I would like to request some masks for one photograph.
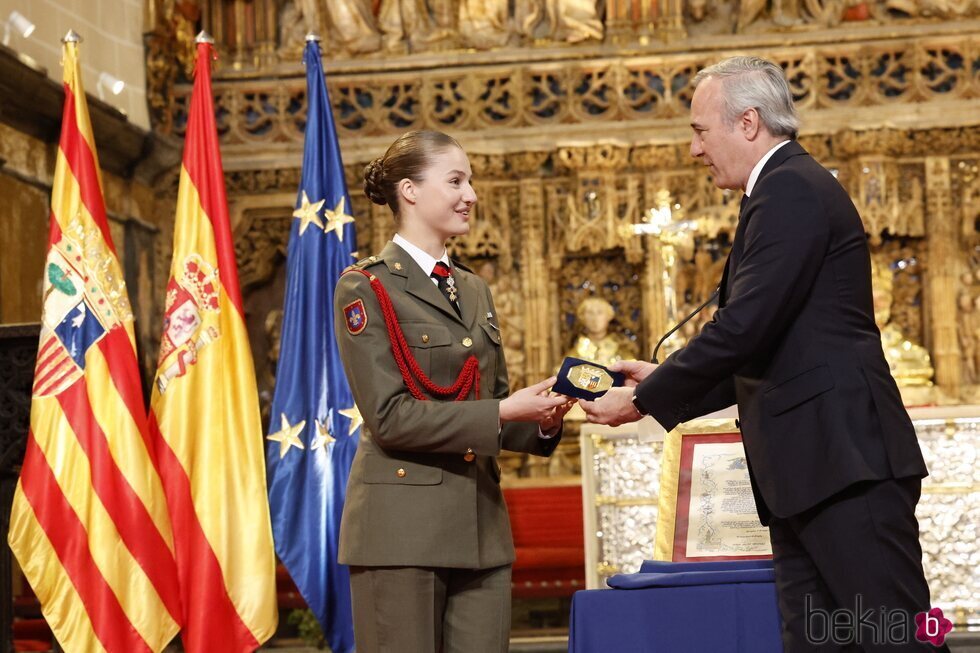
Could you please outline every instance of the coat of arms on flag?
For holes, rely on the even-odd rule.
[[[84,374],[86,352],[104,336],[106,332],[123,321],[132,319],[123,281],[109,272],[112,255],[98,237],[98,228],[91,227],[88,234],[79,220],[75,219],[50,248],[45,266],[47,285],[44,297],[43,326],[32,394],[36,397],[56,395]]]
[[[219,313],[219,291],[220,285],[218,271],[195,253],[184,259],[180,280],[172,277],[168,283],[164,319],[164,329],[158,365],[162,370],[156,382],[162,394],[172,380],[185,374],[188,367],[196,362],[198,352],[219,337],[220,331],[216,320],[208,319],[208,316]]]
[[[184,623],[170,519],[158,453],[159,441],[148,429],[135,346],[134,322],[121,266],[115,252],[101,186],[98,160],[81,77],[78,34],[70,30],[63,39],[64,103],[50,202],[48,251],[43,270],[43,314],[28,433],[20,475],[11,505],[8,538],[11,551],[41,604],[41,611],[60,646],[67,651],[163,651]]]

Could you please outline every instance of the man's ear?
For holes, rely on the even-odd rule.
[[[417,188],[413,181],[409,178],[405,178],[396,183],[396,188],[399,195],[403,200],[411,204],[415,204],[417,200]]]
[[[743,112],[739,119],[739,126],[746,139],[750,141],[754,141],[760,135],[761,125],[760,117],[757,109],[753,108],[749,108]]]

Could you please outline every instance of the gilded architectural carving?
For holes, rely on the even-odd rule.
[[[345,71],[341,65],[327,80],[341,135],[378,137],[397,134],[411,128],[431,128],[455,131],[528,130],[544,126],[559,133],[566,126],[607,124],[615,130],[625,121],[669,121],[686,115],[694,72],[717,57],[714,53],[666,53],[662,55],[568,60],[558,53],[548,62],[496,63],[490,57],[475,68],[404,69],[385,66],[371,74]],[[800,108],[814,115],[854,107],[915,105],[936,101],[956,103],[980,96],[980,80],[967,64],[980,58],[980,38],[960,35],[953,37],[936,36],[927,42],[916,38],[828,45],[785,46],[766,52],[783,64],[792,83]],[[222,129],[221,139],[226,146],[300,142],[305,124],[305,82],[297,65],[290,76],[270,82],[259,79],[239,81],[232,85],[216,85],[216,101]],[[170,100],[174,116],[172,125],[156,123],[161,130],[182,135],[189,85],[179,84]],[[968,111],[966,106],[955,105],[960,113]]]
[[[291,224],[291,212],[287,207],[280,208],[246,210],[235,226],[235,247],[238,264],[240,285],[245,289],[269,280],[285,258]]]
[[[199,5],[196,27],[211,29],[222,47],[213,90],[246,301],[266,320],[277,307],[271,296],[282,274],[290,210],[298,185],[306,106],[304,71],[299,63],[304,32],[315,28],[330,47],[327,81],[343,152],[361,256],[381,249],[395,229],[389,209],[369,202],[360,189],[363,166],[406,129],[429,128],[451,132],[469,153],[480,200],[472,233],[452,243],[452,251],[485,277],[494,290],[514,386],[551,375],[580,331],[575,311],[586,297],[602,298],[616,309],[612,329],[623,334],[641,357],[649,357],[662,332],[709,297],[717,286],[737,222],[739,194],[718,190],[689,154],[687,115],[697,69],[733,52],[759,52],[783,65],[802,117],[801,144],[839,177],[860,210],[874,258],[890,271],[889,329],[930,355],[934,384],[924,402],[970,397],[980,386],[980,359],[962,355],[980,349],[980,277],[976,277],[980,212],[980,130],[975,121],[980,94],[980,15],[941,0],[800,0],[704,2],[700,0],[464,0],[330,0],[249,0],[251,14],[242,12],[245,0],[185,2],[178,8],[162,0],[156,27],[147,38],[151,103],[157,132],[182,138],[190,86],[181,41]],[[650,234],[648,227],[658,216],[692,224],[690,231],[671,241]],[[505,474],[538,475],[549,472],[521,457],[504,461]],[[713,315],[711,306],[678,333],[675,346],[682,346]],[[574,456],[563,456],[550,473],[575,473]],[[255,353],[262,369],[265,351]]]

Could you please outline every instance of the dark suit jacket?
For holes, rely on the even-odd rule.
[[[737,402],[743,439],[761,521],[798,514],[852,484],[864,480],[924,476],[927,472],[911,422],[885,360],[873,310],[869,252],[861,219],[843,187],[795,141],[778,149],[766,164],[742,211],[722,284],[719,310],[698,336],[673,355],[637,387],[637,400],[665,429]]]
[[[506,506],[499,485],[501,472],[494,457],[503,449],[547,456],[553,452],[561,437],[540,438],[537,423],[499,423],[499,404],[509,393],[508,375],[495,310],[489,288],[483,279],[454,262],[454,274],[460,293],[461,317],[457,314],[429,277],[403,248],[390,242],[381,253],[353,265],[376,276],[387,290],[412,353],[425,374],[439,385],[451,386],[470,354],[479,358],[480,399],[464,401],[418,401],[411,396],[395,362],[382,311],[368,279],[363,274],[348,272],[339,279],[335,299],[335,322],[339,350],[356,404],[364,418],[364,426],[350,474],[340,531],[339,561],[347,565],[488,568],[513,563],[515,554]],[[358,300],[363,302],[367,325],[355,335],[348,330],[344,307]],[[477,455],[467,461],[468,448]]]

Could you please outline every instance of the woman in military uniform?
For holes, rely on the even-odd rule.
[[[455,140],[441,132],[415,131],[405,134],[365,169],[365,192],[373,202],[391,207],[397,233],[381,253],[356,263],[340,279],[334,300],[339,349],[354,397],[365,424],[351,471],[341,527],[339,561],[350,566],[356,647],[358,652],[437,653],[499,653],[509,649],[511,565],[515,557],[506,507],[499,486],[500,472],[494,456],[502,449],[549,456],[560,438],[562,418],[572,404],[548,392],[554,378],[510,394],[497,317],[489,288],[480,277],[446,255],[446,240],[467,233],[476,195],[470,183],[472,172],[466,155]]]

